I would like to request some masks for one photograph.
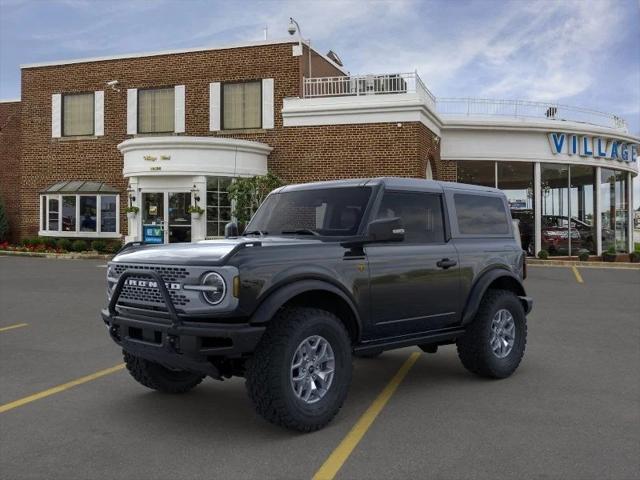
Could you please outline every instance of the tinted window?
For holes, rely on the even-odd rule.
[[[386,191],[377,214],[377,219],[399,217],[405,230],[405,242],[412,243],[440,243],[444,242],[443,218],[441,197],[437,194],[421,193],[410,193]]]
[[[503,200],[499,197],[477,195],[455,194],[454,198],[459,230],[461,234],[509,234],[508,219]]]
[[[246,232],[259,231],[265,234],[317,234],[327,236],[351,236],[357,233],[365,210],[371,194],[371,187],[350,187],[344,188],[310,189],[272,194],[264,201],[247,227]]]

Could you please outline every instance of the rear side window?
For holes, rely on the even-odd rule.
[[[441,196],[437,194],[423,193],[410,193],[391,191],[385,191],[377,215],[377,219],[399,217],[405,230],[405,243],[444,243],[443,213]]]
[[[509,234],[508,219],[503,201],[500,197],[464,194],[455,194],[454,199],[459,231],[462,234],[472,234],[476,235],[495,234]]]

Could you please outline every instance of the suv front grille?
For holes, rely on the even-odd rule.
[[[166,310],[165,303],[159,289],[151,287],[142,287],[133,285],[125,284],[122,289],[119,301],[133,306],[153,306],[154,308],[161,307],[162,310]],[[151,270],[159,273],[166,283],[179,283],[190,275],[186,268],[178,267],[120,264],[114,266],[114,272],[117,278],[127,270]],[[181,291],[175,290],[168,290],[174,305],[176,308],[183,307],[190,303],[190,299]],[[130,280],[151,280],[150,277],[143,276],[137,277],[131,275]]]

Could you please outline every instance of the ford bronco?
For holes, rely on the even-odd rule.
[[[257,412],[275,424],[301,431],[314,431],[328,424],[342,406],[351,382],[353,356],[372,357],[388,349],[415,346],[433,354],[442,345],[455,344],[463,366],[483,377],[504,378],[514,373],[524,354],[527,333],[526,316],[533,306],[521,283],[526,274],[525,254],[515,237],[507,199],[498,189],[398,177],[324,182],[280,187],[268,196],[240,236],[234,223],[227,225],[225,239],[166,245],[127,244],[110,262],[107,269],[108,307],[101,312],[111,338],[122,348],[126,365],[133,378],[146,387],[164,392],[183,393],[195,388],[206,376],[219,379],[242,376]]]

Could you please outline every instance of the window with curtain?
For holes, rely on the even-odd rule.
[[[85,136],[94,134],[94,92],[89,93],[69,94],[63,95],[62,126],[62,136]]]
[[[261,128],[261,81],[233,83],[223,84],[222,93],[222,129],[242,129]]]
[[[175,105],[175,90],[172,86],[171,88],[153,89],[138,90],[138,133],[162,133],[174,131]]]

